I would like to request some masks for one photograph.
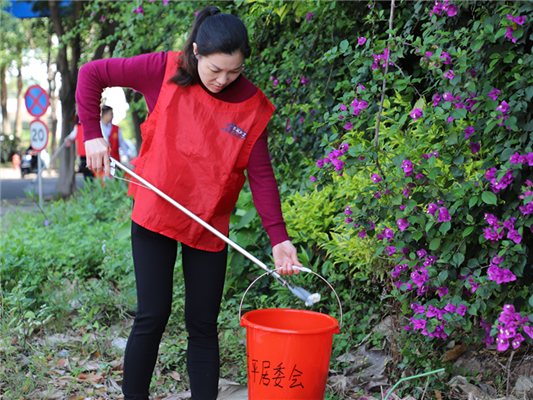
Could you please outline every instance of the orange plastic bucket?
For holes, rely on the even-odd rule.
[[[241,326],[246,327],[247,355],[248,395],[249,400],[301,399],[324,400],[332,347],[333,335],[340,332],[340,325],[337,319],[328,315],[312,311],[289,309],[264,309],[247,312],[240,320]],[[326,282],[334,292],[341,307],[340,300],[330,284],[318,274],[306,269]],[[244,297],[251,286],[266,274],[264,274],[253,282],[245,293]],[[342,325],[342,307],[340,311]]]

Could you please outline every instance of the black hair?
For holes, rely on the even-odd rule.
[[[251,50],[249,45],[248,32],[242,21],[238,18],[230,14],[222,13],[216,6],[208,6],[198,12],[188,39],[178,60],[179,65],[176,74],[168,81],[184,87],[198,83],[200,79],[198,75],[198,61],[193,50],[193,43],[197,44],[197,54],[201,56],[207,56],[217,53],[232,55],[239,50],[245,60],[250,56]]]
[[[101,115],[102,117],[110,111],[114,110],[113,109],[112,107],[105,105],[103,105],[101,111]]]

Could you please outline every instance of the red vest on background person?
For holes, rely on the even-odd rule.
[[[275,109],[260,89],[249,99],[241,103],[229,103],[214,98],[198,84],[186,88],[167,82],[177,70],[177,52],[168,52],[164,80],[155,109],[141,127],[143,142],[139,156],[133,159],[131,164],[135,165],[135,172],[225,235],[228,235],[230,214],[234,207],[246,178],[244,174],[253,146],[266,127]],[[135,200],[132,215],[133,221],[146,228],[179,241],[191,247],[208,251],[221,251],[226,243],[152,191],[132,183],[129,187],[128,195],[133,194]]]
[[[82,125],[78,123],[77,126],[76,144],[77,152],[78,156],[82,157],[86,157],[86,152],[83,139],[83,130]]]
[[[120,161],[119,148],[119,141],[118,137],[119,131],[119,127],[115,125],[112,125],[112,126],[109,138],[109,145],[111,149],[110,156],[117,160],[118,161]]]

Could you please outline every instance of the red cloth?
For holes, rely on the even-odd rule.
[[[86,152],[84,143],[83,138],[83,130],[82,125],[78,123],[77,125],[76,140],[76,144],[77,152],[78,156],[82,157],[86,157]]]
[[[168,82],[176,70],[175,53],[171,52],[167,61],[166,74],[156,107],[147,120],[142,124],[143,144],[140,155],[135,160],[135,172],[141,176],[220,232],[228,236],[230,216],[246,178],[244,174],[254,144],[266,127],[274,111],[273,107],[261,90],[244,102],[233,104],[216,99],[209,95],[199,84],[184,88]],[[191,247],[208,251],[221,251],[226,243],[150,190],[132,183],[129,191],[134,193],[135,200],[132,218],[136,223],[150,230],[175,239]]]
[[[107,87],[124,87],[131,88],[143,94],[150,113],[154,110],[163,82],[167,57],[167,52],[161,52],[142,55],[130,58],[97,60],[84,65],[80,69],[76,96],[79,116],[84,126],[85,140],[102,137],[100,126],[100,102],[102,90]],[[273,172],[268,149],[268,138],[266,128],[253,148],[248,165],[247,172],[255,204],[263,225],[269,236],[272,246],[289,239],[282,216],[281,207],[277,185]],[[207,93],[216,98],[231,103],[238,103],[248,99],[256,93],[257,88],[243,76],[242,76],[218,94]]]
[[[120,161],[119,148],[119,127],[115,125],[112,125],[111,131],[109,137],[109,145],[111,149],[110,154],[110,156],[119,161]]]

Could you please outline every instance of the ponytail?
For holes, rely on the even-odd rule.
[[[208,56],[212,54],[219,53],[230,55],[234,54],[236,51],[240,51],[245,59],[249,57],[251,52],[248,39],[248,33],[246,28],[240,19],[230,14],[222,13],[218,7],[212,6],[208,6],[201,10],[197,15],[187,41],[184,46],[183,50],[178,59],[178,64],[177,73],[168,81],[183,87],[191,86],[199,82],[198,67],[198,61],[193,50],[193,43],[196,43],[198,56]]]

